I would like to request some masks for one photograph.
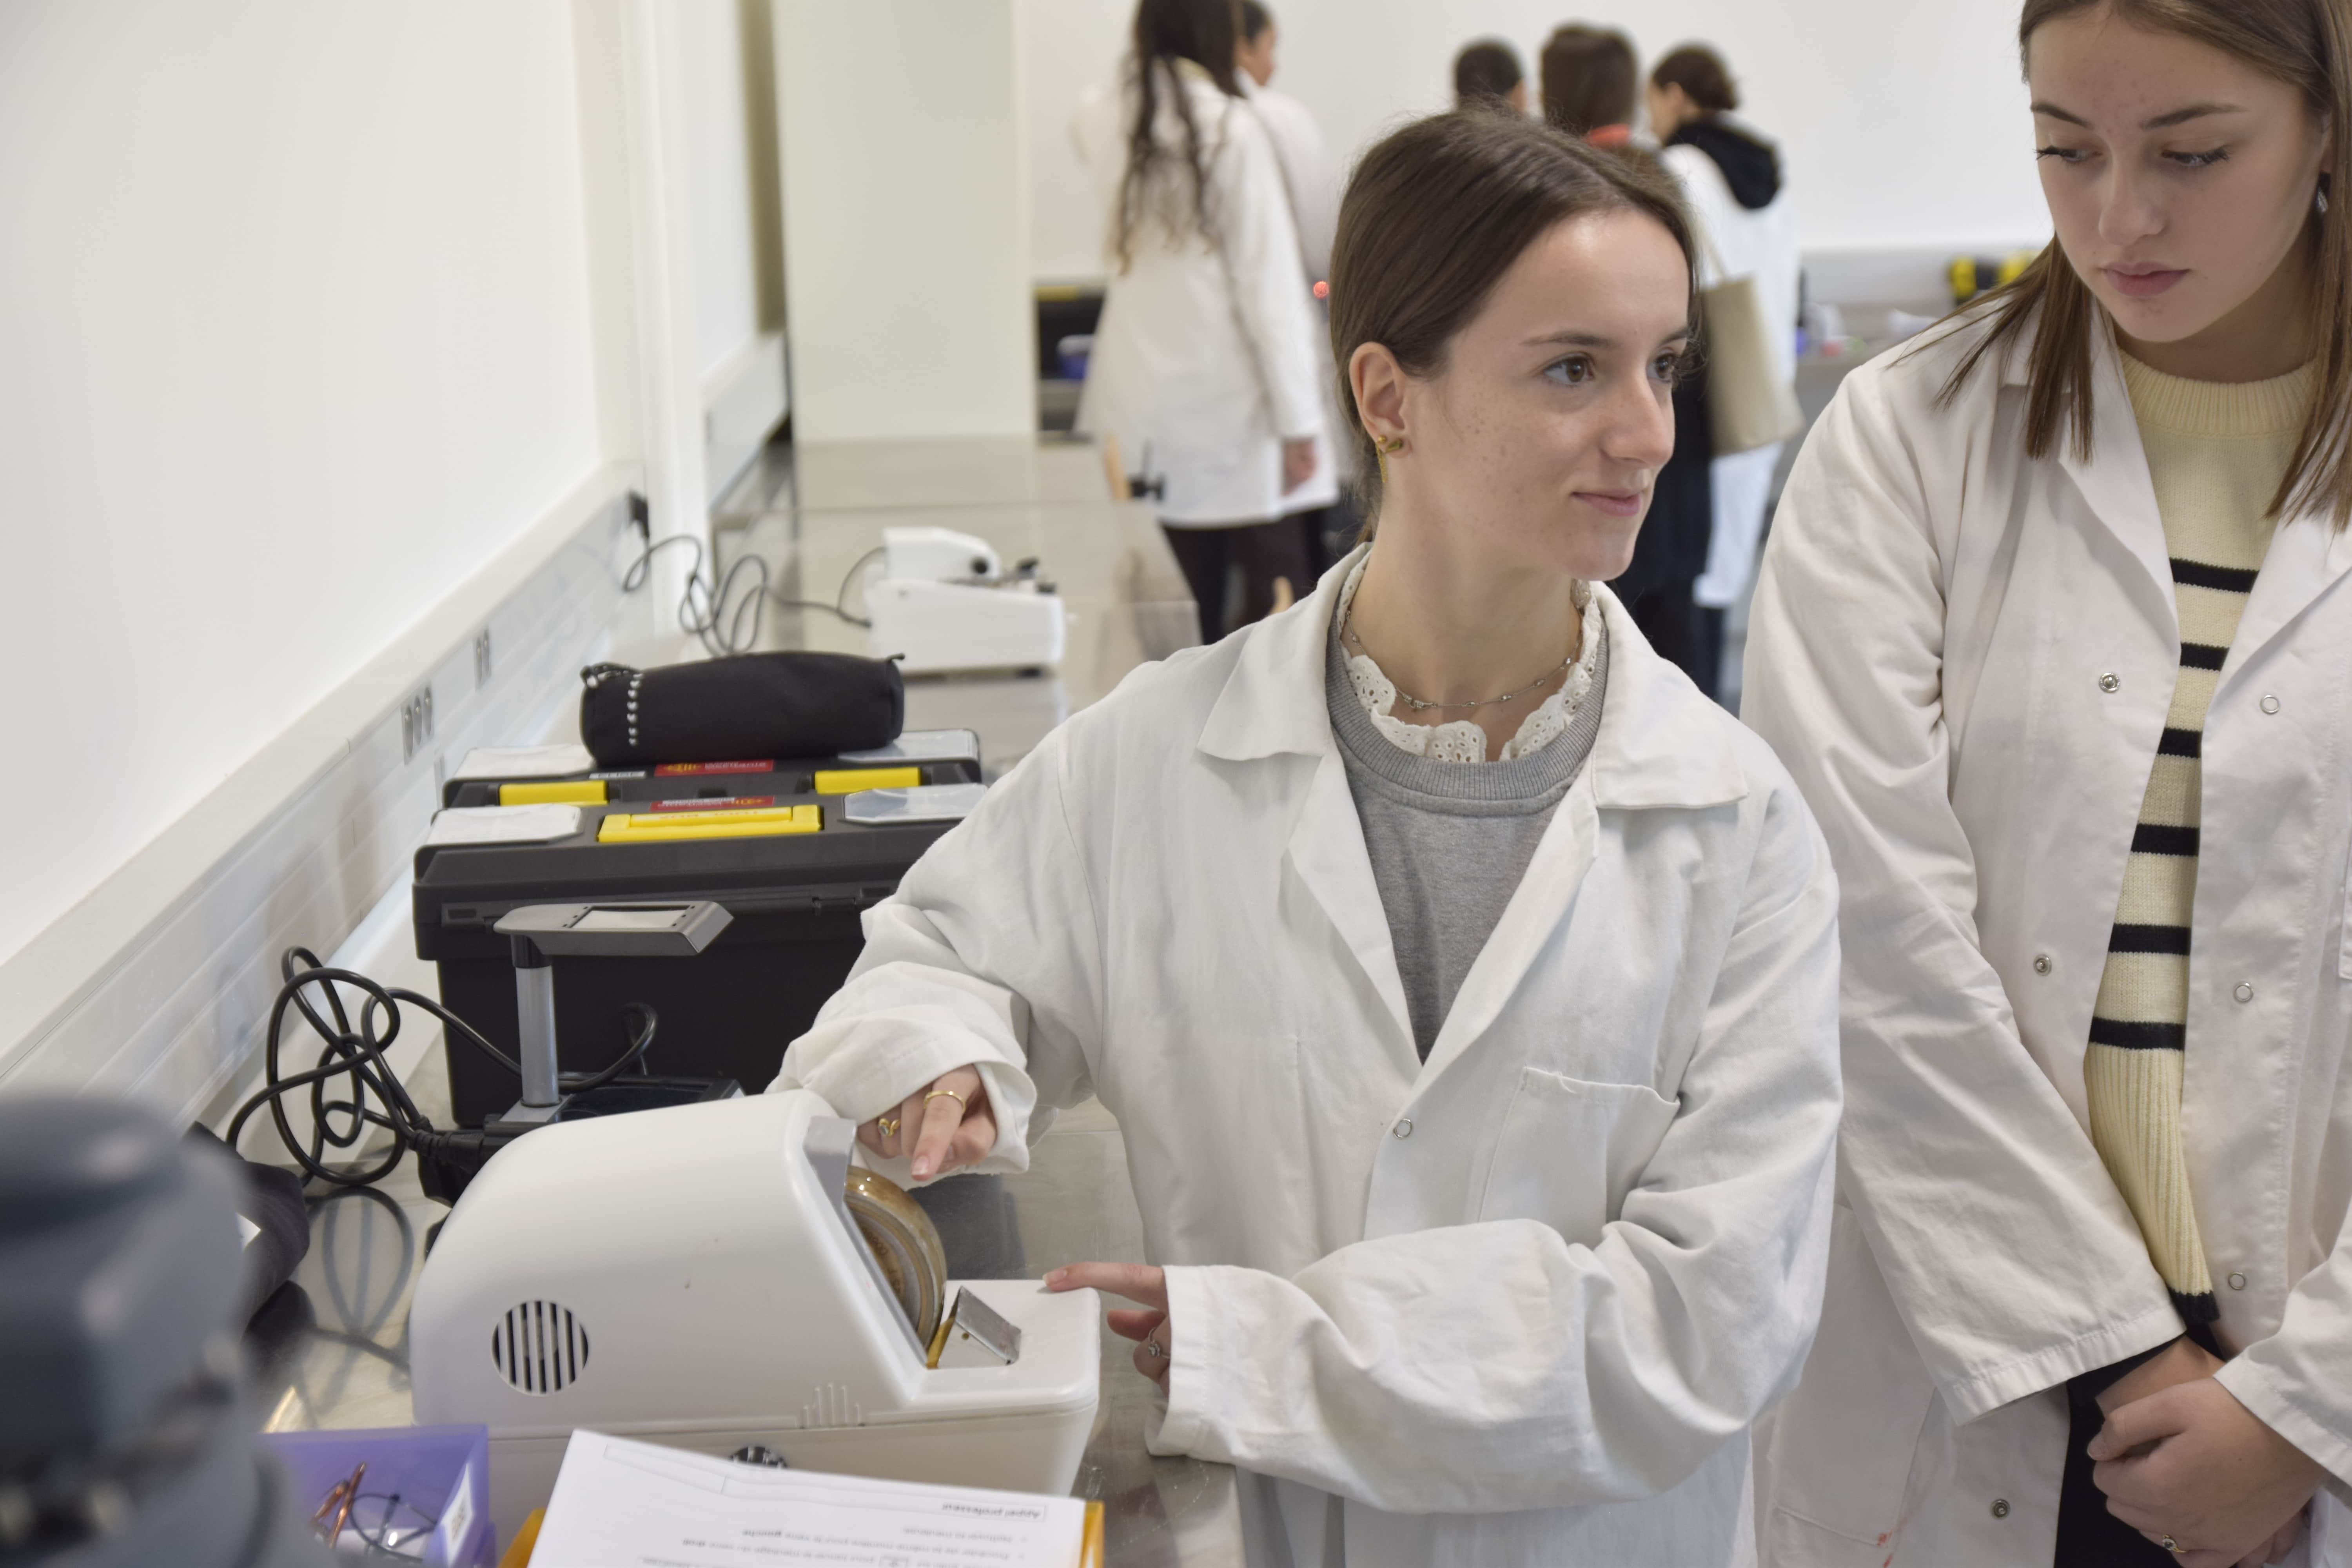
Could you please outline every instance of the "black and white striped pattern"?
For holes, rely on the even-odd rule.
[[[2208,711],[2273,532],[2268,505],[2292,448],[2296,389],[2268,382],[2243,388],[2182,382],[2127,363],[2126,370],[2169,550],[2182,646],[2175,689],[2143,799],[2088,1037],[2084,1072],[2092,1136],[2187,1324],[2210,1324],[2219,1315],[2181,1137],[2196,881],[2200,849],[2202,740]]]

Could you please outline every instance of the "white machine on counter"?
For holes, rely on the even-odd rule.
[[[1036,1281],[948,1282],[929,1223],[901,1192],[850,1163],[855,1130],[814,1092],[798,1090],[553,1124],[505,1147],[470,1184],[445,1223],[416,1287],[409,1327],[415,1420],[488,1425],[491,1510],[503,1534],[547,1500],[575,1426],[721,1456],[762,1447],[794,1468],[995,1489],[1066,1494],[1090,1434],[1098,1398],[1099,1321],[1094,1291],[1050,1295]]]
[[[899,657],[904,672],[915,675],[980,669],[1045,669],[1058,665],[1064,654],[1067,617],[1062,600],[1036,578],[1033,561],[1006,574],[997,551],[977,537],[937,527],[885,528],[881,559],[868,568],[865,587],[868,650],[876,658]]]

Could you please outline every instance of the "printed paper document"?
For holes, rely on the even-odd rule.
[[[1079,1500],[767,1468],[580,1430],[571,1439],[531,1561],[547,1568],[773,1568],[786,1564],[824,1564],[841,1568],[1071,1568],[1080,1561],[1087,1505]]]

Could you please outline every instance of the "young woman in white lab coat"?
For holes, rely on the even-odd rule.
[[[1836,1115],[1834,889],[1822,839],[1769,751],[1651,652],[1602,582],[1622,567],[1671,435],[1670,391],[1691,332],[1690,245],[1668,183],[1529,121],[1479,110],[1416,122],[1368,152],[1343,202],[1333,280],[1334,337],[1368,462],[1386,468],[1376,532],[1299,605],[1223,642],[1149,666],[1050,736],[866,919],[867,945],[850,981],[788,1053],[779,1084],[808,1086],[850,1117],[880,1168],[919,1181],[955,1167],[1018,1171],[1055,1109],[1096,1094],[1120,1121],[1151,1266],[1081,1262],[1049,1274],[1050,1288],[1103,1287],[1142,1304],[1110,1319],[1167,1396],[1152,1445],[1242,1467],[1256,1563],[1423,1568],[1433,1563],[1712,1566],[1753,1561],[1747,1430],[1796,1373],[1817,1308]],[[1478,798],[1494,810],[1417,811],[1371,775]],[[1528,773],[1558,779],[1538,814],[1520,811]]]
[[[1649,124],[1662,146],[1660,160],[1679,182],[1694,226],[1702,237],[1702,284],[1743,277],[1752,279],[1762,303],[1775,374],[1793,384],[1801,259],[1777,148],[1729,117],[1739,106],[1738,89],[1718,56],[1695,44],[1673,50],[1652,69],[1645,96]],[[1755,572],[1759,546],[1783,445],[1776,442],[1743,452],[1717,454],[1709,466],[1713,524],[1705,568],[1691,595],[1707,623],[1705,642],[1720,653],[1724,611],[1746,596]]]
[[[1266,132],[1282,173],[1298,240],[1301,260],[1308,280],[1327,279],[1336,228],[1339,189],[1327,142],[1313,115],[1304,103],[1270,85],[1276,69],[1280,29],[1275,16],[1255,0],[1244,0],[1238,9],[1240,34],[1235,79],[1241,94]]]
[[[1241,38],[1234,78],[1250,110],[1260,121],[1276,154],[1297,236],[1306,279],[1322,285],[1328,279],[1338,214],[1339,179],[1319,126],[1305,103],[1270,86],[1276,68],[1281,29],[1271,13],[1256,0],[1243,0],[1238,8]],[[1337,508],[1337,488],[1328,498],[1292,514],[1307,534],[1307,553],[1316,574],[1347,547],[1335,536],[1356,531],[1354,512]],[[1329,355],[1327,311],[1318,303],[1310,306],[1311,334],[1325,430],[1337,434],[1345,424],[1334,400],[1338,380]],[[1334,487],[1344,487],[1353,479],[1351,450],[1335,440],[1330,450]]]
[[[1775,1417],[1758,1469],[1767,1563],[1780,1565],[2350,1563],[2352,1542],[2352,931],[2346,920],[2352,827],[2352,475],[2343,440],[2352,423],[2352,231],[2326,195],[2352,146],[2352,16],[2342,0],[2178,0],[2122,5],[2031,0],[2021,27],[2054,243],[2018,286],[1925,342],[1855,372],[1801,452],[1768,545],[1748,643],[1743,715],[1780,749],[1823,822],[1842,878],[1846,1121],[1824,1322],[1800,1390]]]
[[[1227,564],[1238,562],[1244,575],[1244,623],[1260,618],[1274,604],[1278,576],[1302,595],[1309,579],[1303,531],[1282,518],[1336,500],[1314,345],[1316,325],[1282,169],[1265,128],[1242,98],[1235,76],[1234,11],[1229,0],[1139,0],[1130,55],[1117,83],[1091,91],[1075,112],[1071,131],[1105,213],[1106,296],[1076,416],[1080,431],[1116,437],[1122,462],[1156,489],[1152,502],[1194,590],[1207,641],[1223,635]]]

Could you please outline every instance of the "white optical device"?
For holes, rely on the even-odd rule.
[[[869,652],[876,658],[899,658],[904,672],[917,675],[982,669],[1045,669],[1057,667],[1065,651],[1067,616],[1062,600],[1035,576],[1034,563],[1025,563],[1007,575],[996,550],[977,537],[938,527],[885,528],[882,558],[867,569],[865,596]]]
[[[761,1447],[796,1468],[1035,1492],[1067,1493],[1093,1425],[1098,1396],[1099,1316],[1094,1291],[1051,1295],[1036,1281],[948,1282],[934,1232],[908,1198],[850,1162],[855,1129],[812,1091],[796,1090],[551,1124],[505,1146],[474,1179],[445,1223],[417,1284],[409,1326],[415,1420],[489,1426],[491,1512],[504,1533],[548,1500],[572,1430],[579,1427],[722,1456]]]

